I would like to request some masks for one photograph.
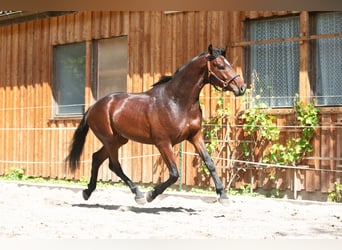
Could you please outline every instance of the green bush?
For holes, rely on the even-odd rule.
[[[335,184],[335,191],[331,190],[329,190],[328,198],[333,202],[337,202],[341,203],[342,201],[342,184],[338,184],[337,182],[333,183]]]
[[[313,151],[313,148],[310,144],[317,126],[319,122],[318,113],[319,115],[319,109],[315,108],[314,104],[310,103],[304,106],[302,102],[296,100],[294,109],[297,120],[300,125],[297,127],[302,129],[298,136],[288,139],[287,143],[283,145],[279,143],[273,143],[269,149],[269,153],[264,157],[263,161],[266,163],[270,163],[288,165],[295,165],[300,162],[307,153]]]
[[[12,180],[23,180],[25,176],[24,177],[25,171],[25,167],[12,167],[8,170],[7,170],[5,175],[7,179]]]

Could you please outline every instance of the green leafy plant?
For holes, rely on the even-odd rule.
[[[251,184],[247,183],[242,183],[242,185],[238,188],[229,188],[229,195],[236,195],[251,196],[255,197],[260,196],[258,197],[262,197],[264,196],[256,193],[250,192],[251,188]]]
[[[289,138],[286,144],[284,145],[279,142],[280,129],[276,127],[273,123],[276,117],[268,113],[269,109],[261,102],[259,100],[261,96],[256,96],[253,101],[255,102],[253,106],[245,110],[241,118],[244,120],[243,129],[247,134],[251,140],[247,142],[246,141],[242,143],[241,150],[243,153],[243,159],[250,161],[255,161],[254,153],[256,148],[262,148],[266,153],[262,155],[264,163],[269,163],[287,165],[285,164],[295,165],[303,159],[307,152],[312,152],[313,148],[310,144],[311,141],[319,121],[318,115],[320,110],[315,107],[313,102],[306,105],[296,99],[294,105],[294,111],[297,122],[300,125],[295,127],[299,129],[297,134],[293,138]],[[248,104],[248,100],[246,97],[243,103]]]
[[[13,180],[23,180],[25,176],[24,177],[25,171],[25,167],[12,167],[8,170],[7,170],[5,175],[6,177],[6,179]]]
[[[230,129],[227,129],[224,134],[223,127],[224,126],[230,127],[229,121],[229,117],[230,113],[229,107],[224,101],[224,93],[221,93],[218,100],[217,105],[214,116],[208,119],[204,120],[203,125],[203,133],[205,137],[206,143],[206,147],[208,151],[215,160],[216,158],[215,165],[217,165],[222,159],[220,156],[224,149],[229,148],[230,156],[231,159],[236,159],[240,158],[235,156],[240,151],[235,147],[231,148],[228,142],[230,141]],[[245,166],[241,166],[239,165],[233,166],[233,161],[231,161],[225,166],[228,167],[227,176],[228,181],[227,188],[230,192],[234,192],[230,187],[235,179],[239,179],[241,171],[245,171]],[[205,174],[209,174],[209,172],[203,163],[200,168]],[[242,193],[248,192],[246,190],[250,191],[250,186]],[[241,192],[240,188],[237,192]]]
[[[217,149],[219,137],[218,132],[222,129],[222,125],[223,119],[227,118],[230,112],[228,107],[224,108],[224,98],[222,94],[218,99],[217,106],[214,116],[211,117],[203,121],[203,134],[206,140],[207,141],[206,146],[207,149],[210,154],[216,151]]]
[[[342,201],[342,184],[336,183],[338,182],[333,183],[335,184],[335,190],[329,190],[328,197],[332,202],[337,202],[341,203]]]
[[[245,140],[243,141],[240,149],[243,154],[243,159],[247,161],[255,161],[255,157],[254,153],[257,148],[263,148],[270,142],[279,140],[280,130],[273,123],[276,117],[268,113],[269,109],[268,107],[260,101],[260,95],[258,95],[253,99],[254,105],[246,109],[243,113],[241,117],[243,120],[243,124],[242,129],[246,132],[249,139],[248,141]],[[252,92],[251,88],[246,94],[243,100],[245,106],[250,106],[250,96]]]
[[[232,158],[237,159],[243,158],[247,162],[256,162],[261,160],[262,162],[283,165],[289,165],[296,166],[308,152],[312,152],[313,148],[310,144],[319,121],[319,111],[312,102],[306,105],[296,99],[294,102],[294,112],[297,123],[295,127],[298,132],[283,145],[279,142],[280,130],[275,124],[276,117],[271,114],[270,110],[261,100],[260,94],[253,97],[251,97],[253,90],[249,89],[243,97],[242,96],[245,109],[240,117],[242,120],[242,128],[247,136],[242,140],[241,145],[235,149]],[[219,133],[222,129],[222,125],[229,114],[229,109],[224,107],[224,100],[222,94],[218,101],[217,109],[214,116],[204,121],[204,126],[203,133],[207,142],[206,144],[208,152],[213,156],[218,157],[227,143],[228,133],[219,140]],[[229,171],[230,175],[228,189],[235,178],[239,176],[239,171],[244,170],[247,165],[247,163],[242,166]],[[266,169],[267,173],[270,174],[270,180],[276,181],[275,176],[276,169]],[[209,173],[203,164],[200,168],[207,174]],[[280,194],[279,189],[275,196],[279,197]],[[234,154],[239,151],[238,155]],[[258,148],[258,156],[256,153]]]
[[[228,105],[225,108],[224,95],[222,92],[218,98],[217,107],[213,116],[208,118],[203,121],[203,127],[202,131],[206,142],[206,148],[209,154],[213,156],[219,157],[224,147],[226,146],[224,142],[220,142],[219,137],[220,139],[219,133],[222,129],[224,121],[230,114],[229,107]],[[209,172],[203,163],[200,168],[204,172],[209,175]]]
[[[261,162],[280,165],[288,165],[295,166],[301,162],[306,154],[313,151],[313,148],[310,144],[315,132],[317,126],[319,122],[319,110],[315,106],[313,102],[305,105],[296,98],[294,101],[295,128],[296,132],[293,137],[287,138],[287,142],[283,144],[279,142],[280,130],[274,123],[276,117],[269,113],[269,109],[260,100],[259,94],[253,98],[250,97],[252,90],[251,90],[244,99],[244,103],[246,108],[241,117],[243,120],[243,130],[247,134],[242,143],[240,149],[244,160],[248,162]],[[275,168],[266,168],[263,170],[268,176],[270,181],[276,182],[276,191],[273,197],[280,197],[280,192],[277,179],[275,178],[276,174],[279,169]]]
[[[294,111],[296,117],[299,124],[298,129],[303,129],[297,133],[295,137],[289,139],[285,145],[278,143],[274,143],[269,149],[269,154],[266,155],[263,160],[265,163],[286,164],[295,166],[297,164],[302,161],[303,157],[309,152],[313,152],[313,148],[310,144],[317,126],[319,122],[318,113],[319,115],[319,109],[315,108],[313,103],[310,103],[304,106],[302,102],[298,101],[295,101]]]
[[[86,186],[88,184],[89,180],[87,177],[83,176],[81,176],[79,181],[80,185]]]

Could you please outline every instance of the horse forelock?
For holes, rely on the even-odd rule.
[[[224,56],[225,54],[225,49],[219,47],[214,49],[212,54],[209,55],[209,60],[211,61],[215,59],[219,56],[221,55]]]

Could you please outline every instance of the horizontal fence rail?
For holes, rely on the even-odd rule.
[[[243,170],[260,169],[271,169],[269,168],[279,169],[300,170],[314,172],[322,172],[338,174],[342,172],[339,168],[339,164],[338,163],[342,161],[342,157],[323,157],[315,156],[304,157],[308,160],[316,160],[321,162],[326,161],[334,161],[337,167],[334,169],[329,169],[318,167],[312,168],[314,167],[292,166],[286,165],[270,164],[259,162],[246,161],[232,158],[230,157],[220,157],[212,156],[213,160],[222,162],[217,167],[218,169],[237,170],[245,169]],[[0,128],[3,133],[10,132],[16,132],[18,137],[26,133],[34,133],[38,131],[45,131],[48,133],[56,133],[54,132],[62,133],[67,131],[71,132],[67,135],[63,135],[64,141],[69,143],[71,139],[72,133],[77,127],[65,127],[43,128],[34,127],[36,128]],[[8,170],[11,165],[20,165],[28,167],[31,165],[35,165],[46,166],[65,165],[64,158],[60,159],[47,161],[33,160],[28,160],[4,159],[0,159],[0,164],[6,164]],[[183,166],[180,170],[180,176],[184,175],[186,160],[183,159],[187,156],[199,158],[199,154],[184,150],[175,150],[175,156],[178,157],[183,156],[184,158],[180,160],[179,165]],[[160,158],[160,153],[154,153],[152,154],[144,154],[128,156],[119,156],[120,161],[150,159],[154,157]],[[334,128],[335,129],[341,129],[342,127],[338,124],[333,124],[329,126],[323,124],[316,127],[322,130]],[[223,127],[234,129],[240,129],[244,125],[232,124],[222,124]],[[307,126],[297,126],[287,125],[281,126],[277,125],[276,127],[285,129],[302,128]],[[232,142],[236,143],[244,141],[242,139],[230,139],[226,140],[218,140],[221,142],[228,143]],[[91,158],[85,158],[79,162],[82,164],[91,165]],[[31,143],[27,142],[21,144],[21,147],[29,147]],[[203,127],[214,125],[212,124],[203,124]],[[68,152],[66,151],[61,153],[64,155]],[[29,158],[28,154],[26,158]]]

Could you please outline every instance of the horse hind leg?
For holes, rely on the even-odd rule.
[[[118,154],[119,148],[128,142],[129,141],[125,138],[120,136],[121,135],[116,134],[110,142],[104,143],[105,147],[109,153],[109,167],[118,177],[122,179],[125,183],[135,195],[135,200],[137,203],[142,205],[145,204],[145,199],[143,195],[137,185],[132,182],[130,178],[129,179],[123,171],[120,163],[118,158]]]
[[[135,200],[139,205],[143,205],[146,203],[144,195],[141,192],[137,185],[130,180],[131,179],[127,177],[123,171],[121,166],[118,160],[117,154],[117,150],[116,152],[111,152],[111,156],[109,164],[109,168],[119,177],[127,184],[132,192],[133,193],[135,194]]]
[[[98,176],[98,172],[99,168],[104,161],[109,157],[109,155],[105,148],[103,146],[101,149],[94,153],[93,152],[92,158],[92,162],[91,177],[87,189],[83,190],[83,198],[86,200],[88,200],[92,193],[96,188],[96,185]]]

